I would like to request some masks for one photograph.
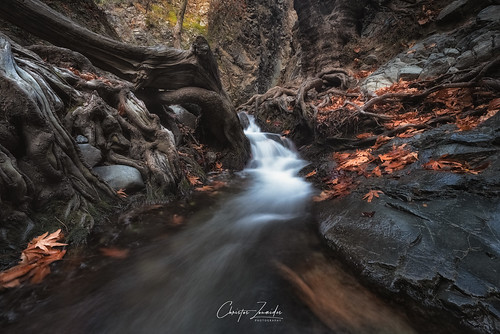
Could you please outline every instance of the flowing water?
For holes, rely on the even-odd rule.
[[[298,173],[307,163],[299,158],[291,142],[277,135],[262,133],[251,117],[249,126],[245,131],[252,145],[252,160],[239,177],[241,182],[217,203],[195,215],[183,230],[138,252],[125,262],[101,273],[97,282],[88,284],[93,287],[82,293],[64,293],[45,308],[47,314],[30,321],[38,332],[69,333],[171,333],[176,334],[207,333],[414,333],[401,315],[385,305],[341,269],[339,265],[327,258],[315,232],[308,210],[313,189]],[[72,285],[64,290],[78,290],[79,286]]]

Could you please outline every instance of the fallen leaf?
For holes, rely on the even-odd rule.
[[[27,250],[29,250],[33,248],[39,248],[45,252],[48,252],[48,247],[64,246],[68,244],[56,242],[58,241],[57,240],[61,239],[61,229],[58,229],[58,230],[49,235],[48,236],[48,232],[45,233],[38,237],[33,239],[28,245]]]
[[[119,197],[123,198],[127,198],[129,196],[126,193],[124,188],[122,188],[117,191],[116,192]]]
[[[175,225],[181,225],[185,220],[185,219],[182,215],[174,214],[172,217],[172,224]]]
[[[128,257],[130,250],[128,249],[122,249],[114,247],[111,247],[107,248],[100,248],[99,250],[103,255],[108,257],[120,259],[124,259]]]
[[[429,20],[429,18],[425,18],[418,20],[419,25],[425,25]]]
[[[330,199],[334,197],[334,191],[330,190],[324,190],[318,195],[313,197],[313,201],[318,202],[319,202]]]
[[[362,215],[364,217],[368,217],[370,218],[374,216],[375,212],[376,211],[373,211],[369,212],[362,212],[361,216]]]
[[[372,171],[372,175],[376,176],[377,177],[381,177],[382,175],[382,174],[381,170],[379,166],[375,167]]]
[[[491,100],[488,106],[488,111],[499,110],[500,110],[500,98],[496,98],[496,99]]]
[[[356,135],[356,138],[360,139],[364,139],[369,138],[374,136],[374,134],[370,132],[368,133],[363,133]]]
[[[365,194],[363,198],[364,200],[366,199],[369,204],[373,199],[375,197],[379,198],[379,194],[383,193],[382,191],[378,190],[371,190],[366,194]]]
[[[199,184],[203,184],[202,183],[199,179],[199,177],[190,175],[187,176],[189,183],[190,181],[190,184],[194,186]]]
[[[61,260],[67,251],[54,248],[55,247],[65,246],[67,244],[58,242],[64,237],[59,228],[58,230],[50,234],[47,232],[39,236],[34,238],[29,242],[27,247],[21,254],[21,259],[17,265],[0,273],[0,287],[7,288],[14,287],[29,279],[31,283],[38,283],[51,272],[49,266],[54,261]]]
[[[305,178],[309,178],[317,174],[317,170],[316,169],[312,171],[306,175],[305,174]]]

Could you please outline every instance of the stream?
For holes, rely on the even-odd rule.
[[[93,277],[85,277],[81,283],[73,282],[61,285],[60,293],[33,311],[28,320],[12,329],[12,333],[30,332],[35,329],[38,333],[168,333],[180,334],[211,333],[416,333],[397,307],[388,305],[362,286],[335,261],[328,254],[318,237],[310,209],[310,201],[315,189],[297,173],[308,163],[300,159],[290,141],[278,135],[263,133],[249,115],[250,126],[244,131],[251,143],[252,158],[247,168],[236,176],[237,180],[215,203],[193,215],[182,230],[141,248],[126,260],[110,266]]]

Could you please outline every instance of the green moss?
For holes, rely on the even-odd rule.
[[[163,24],[167,23],[171,26],[173,26],[177,23],[177,19],[175,11],[170,5],[161,3],[157,3],[152,5],[151,4],[151,8],[147,13],[146,20],[146,24],[151,27],[159,26]]]

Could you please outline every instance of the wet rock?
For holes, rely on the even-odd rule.
[[[470,0],[458,0],[453,2],[447,6],[442,10],[441,11],[436,19],[438,21],[449,21],[459,17],[463,15],[463,10],[469,1]]]
[[[477,63],[477,60],[474,54],[471,50],[468,50],[458,57],[455,66],[458,70],[472,67],[473,65]]]
[[[475,46],[473,47],[473,51],[475,54],[478,61],[482,61],[486,60],[490,58],[494,55],[494,52],[500,50],[500,46],[495,46],[494,42],[495,40],[493,34],[486,34],[481,36],[475,40]]]
[[[458,49],[454,48],[445,48],[443,52],[446,56],[453,57],[458,57],[460,55],[460,51]]]
[[[426,79],[438,76],[442,74],[447,73],[450,68],[455,62],[454,58],[444,56],[444,54],[441,54],[435,58],[437,59],[429,60],[425,66],[420,76],[420,79]]]
[[[143,179],[139,171],[135,168],[129,166],[121,165],[113,165],[109,166],[102,166],[93,168],[93,172],[99,176],[103,180],[111,186],[114,190],[124,189],[128,193],[129,193],[143,189],[145,186]]]
[[[499,244],[500,222],[500,177],[500,153],[497,145],[500,135],[500,115],[496,114],[472,131],[458,131],[454,125],[444,125],[408,139],[407,143],[419,152],[419,160],[403,172],[392,177],[372,178],[362,180],[355,191],[345,198],[317,204],[316,210],[320,224],[320,230],[331,247],[353,268],[368,281],[400,296],[405,295],[430,309],[445,311],[454,315],[467,328],[486,333],[498,332],[500,328],[500,249]],[[422,164],[443,155],[471,162],[489,163],[488,167],[479,174],[463,174],[423,169]],[[384,192],[369,204],[361,198],[371,189],[378,189]]]
[[[78,135],[75,140],[78,144],[87,144],[89,142],[88,138],[82,135]]]
[[[198,117],[193,114],[181,106],[179,105],[172,105],[168,107],[175,113],[175,114],[178,121],[182,124],[193,130],[195,130],[197,126],[198,122]]]
[[[477,16],[477,20],[480,22],[496,22],[500,21],[500,5],[495,5],[497,6],[490,6],[482,10]]]
[[[78,144],[78,146],[82,155],[83,160],[89,167],[93,167],[100,163],[102,160],[102,154],[100,150],[93,146],[89,144]]]
[[[407,81],[414,80],[418,78],[422,72],[422,68],[418,66],[414,65],[412,66],[408,66],[401,68],[399,72],[398,79],[407,80]]]
[[[239,111],[238,116],[240,123],[245,130],[250,124],[250,122],[248,118],[248,114],[244,112],[240,112]]]

